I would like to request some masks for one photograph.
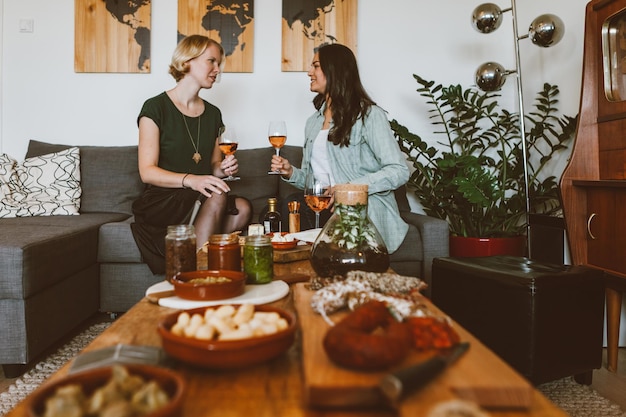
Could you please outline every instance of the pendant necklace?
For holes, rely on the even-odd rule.
[[[196,143],[194,143],[193,138],[191,134],[186,120],[186,115],[182,114],[185,126],[189,136],[191,142],[193,147],[194,147],[195,152],[192,157],[196,164],[198,164],[202,158],[200,153],[199,152],[200,130],[200,117],[198,117],[198,126],[197,139]]]

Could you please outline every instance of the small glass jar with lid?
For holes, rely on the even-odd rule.
[[[197,269],[196,260],[196,240],[195,229],[193,225],[171,225],[167,227],[167,233],[165,239],[165,277],[169,282],[180,272],[194,271]]]
[[[270,237],[263,235],[254,235],[246,237],[244,249],[244,271],[246,275],[248,284],[265,284],[271,282],[273,278],[273,249]]]
[[[230,234],[219,234],[211,235],[208,242],[207,265],[207,270],[230,270],[241,271],[241,249],[239,243],[239,239],[237,234],[234,233]]]

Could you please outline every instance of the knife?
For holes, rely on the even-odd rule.
[[[469,342],[463,342],[441,352],[429,359],[418,364],[407,367],[386,375],[379,381],[379,388],[392,405],[396,405],[405,395],[418,389],[425,385],[433,379],[449,365],[454,362],[468,350],[469,346]]]

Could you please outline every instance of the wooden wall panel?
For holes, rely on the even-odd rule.
[[[248,0],[232,1],[229,7],[213,4],[213,0],[178,0],[178,39],[191,34],[200,34],[205,35],[221,43],[225,50],[226,56],[224,72],[253,72],[254,40],[254,0]]]
[[[137,1],[132,4],[113,0],[75,0],[75,72],[98,73],[150,73],[150,49],[151,7],[150,0]]]
[[[340,43],[346,45],[356,54],[357,50],[357,8],[358,0],[344,0],[304,1],[296,2],[292,0],[283,0],[282,35],[282,71],[308,71],[313,55],[314,48],[324,43]],[[319,7],[323,2],[323,8]]]

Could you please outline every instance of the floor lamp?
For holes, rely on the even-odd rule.
[[[498,5],[491,3],[485,3],[476,7],[472,14],[472,25],[478,31],[485,34],[490,33],[498,29],[502,23],[503,13],[510,11],[512,15],[515,57],[515,70],[507,70],[501,65],[495,62],[486,62],[479,66],[476,72],[476,85],[483,91],[497,91],[503,86],[507,75],[516,73],[519,113],[519,124],[524,166],[524,174],[527,234],[527,246],[530,254],[530,244],[529,221],[530,205],[527,145],[526,141],[524,108],[519,40],[530,38],[533,44],[542,47],[549,47],[555,45],[562,39],[564,32],[564,25],[560,18],[551,14],[543,14],[534,19],[531,23],[527,34],[519,35],[515,0],[511,0],[511,8],[501,9]]]

